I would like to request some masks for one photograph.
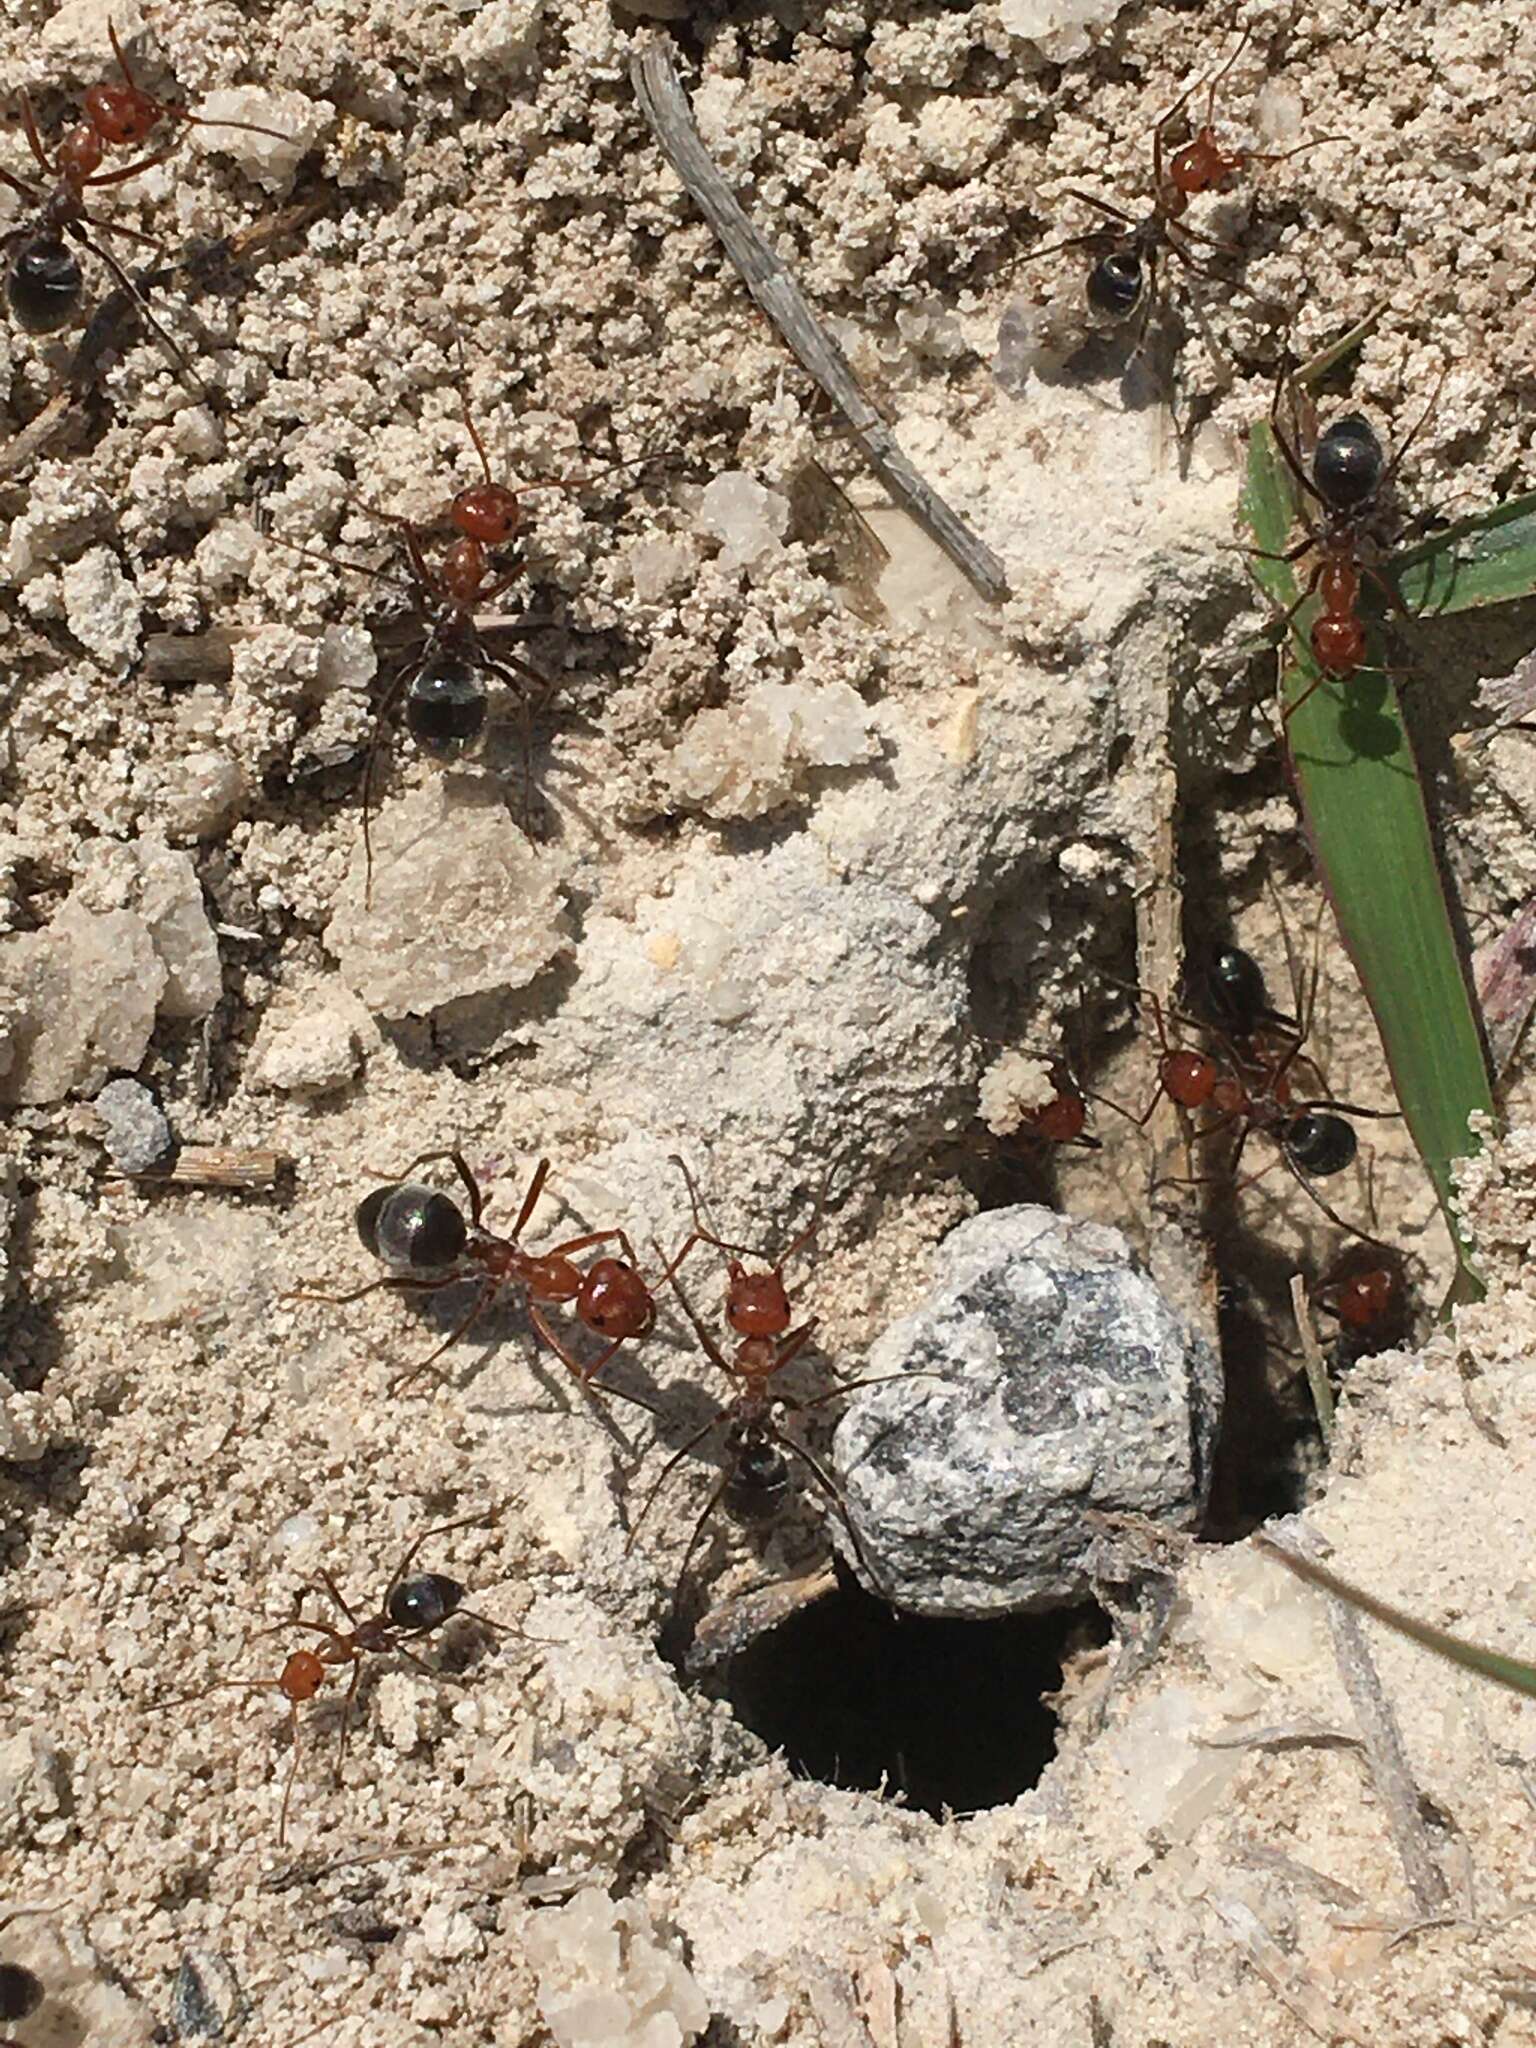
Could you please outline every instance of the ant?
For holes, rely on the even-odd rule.
[[[83,120],[65,134],[50,161],[27,91],[19,93],[22,124],[32,153],[45,177],[54,180],[51,190],[0,168],[0,181],[37,209],[33,217],[0,238],[0,247],[21,244],[6,270],[6,299],[23,330],[36,335],[52,334],[67,324],[78,312],[83,293],[83,273],[65,237],[82,244],[110,271],[120,289],[128,294],[184,373],[189,369],[183,354],[148,309],[136,284],[110,251],[88,232],[89,227],[153,249],[161,246],[149,237],[87,211],[87,190],[122,183],[168,160],[177,143],[107,171],[100,168],[109,148],[135,148],[146,142],[160,120],[230,128],[283,140],[282,132],[235,120],[210,121],[152,95],[135,82],[115,27],[109,20],[108,33],[123,83],[93,85],[83,97]]]
[[[485,677],[499,679],[517,695],[523,713],[522,830],[530,840],[532,709],[549,697],[555,685],[532,666],[507,653],[493,657],[476,617],[524,577],[528,565],[520,558],[497,563],[491,551],[512,541],[523,527],[522,497],[542,489],[576,490],[617,469],[637,466],[625,462],[580,478],[537,478],[515,488],[494,480],[487,449],[470,413],[461,339],[456,335],[460,356],[459,392],[465,428],[480,463],[483,481],[459,490],[446,506],[446,519],[457,535],[436,561],[429,556],[426,525],[373,505],[362,505],[367,514],[399,529],[405,551],[409,587],[424,628],[422,645],[391,679],[378,706],[362,779],[362,829],[365,858],[365,902],[371,899],[373,860],[371,833],[378,765],[391,715],[403,704],[406,726],[419,745],[440,759],[454,758],[480,737],[490,704]],[[367,565],[279,540],[279,545],[301,556],[375,577],[380,573]],[[533,621],[500,624],[498,630],[530,631]]]
[[[1220,254],[1232,254],[1232,245],[1189,225],[1185,217],[1191,198],[1210,191],[1224,192],[1251,165],[1277,163],[1342,137],[1329,136],[1277,153],[1222,150],[1214,130],[1216,90],[1251,40],[1246,32],[1208,81],[1206,118],[1190,141],[1164,159],[1165,133],[1201,86],[1198,78],[1153,126],[1151,209],[1141,219],[1081,188],[1067,188],[1067,195],[1089,206],[1116,225],[1065,238],[1031,253],[1029,261],[1065,248],[1085,245],[1104,249],[1087,276],[1086,295],[1090,310],[1103,319],[1120,322],[1142,307],[1139,350],[1159,294],[1159,264],[1165,254],[1199,277],[1217,279],[1208,261],[1197,256],[1191,244],[1198,243]]]
[[[523,1250],[520,1240],[547,1183],[551,1162],[540,1159],[511,1230],[503,1237],[483,1228],[484,1193],[461,1152],[443,1148],[418,1155],[399,1178],[371,1191],[355,1210],[358,1234],[370,1253],[399,1270],[339,1297],[303,1289],[287,1298],[345,1304],[383,1288],[431,1294],[478,1277],[479,1285],[468,1309],[441,1344],[392,1384],[397,1394],[426,1372],[441,1380],[435,1362],[470,1329],[507,1284],[521,1289],[530,1326],[586,1389],[626,1342],[648,1335],[657,1317],[654,1294],[639,1270],[628,1235],[620,1228],[584,1233],[534,1255]],[[571,1302],[580,1321],[608,1344],[594,1363],[583,1364],[544,1313],[544,1304]],[[449,1160],[467,1192],[469,1221],[451,1196],[405,1178],[422,1165]],[[573,1263],[576,1253],[616,1241],[623,1258],[601,1257],[585,1270]],[[650,1401],[605,1383],[602,1390],[651,1409]]]
[[[706,1327],[677,1278],[675,1259],[669,1277],[702,1349],[713,1364],[734,1383],[735,1390],[721,1411],[696,1430],[666,1461],[631,1524],[625,1552],[633,1551],[642,1523],[677,1466],[714,1432],[723,1430],[724,1468],[695,1524],[678,1573],[672,1604],[676,1608],[693,1558],[708,1523],[722,1502],[737,1519],[759,1526],[771,1521],[781,1512],[790,1491],[790,1460],[797,1460],[838,1513],[860,1566],[877,1591],[881,1582],[849,1517],[843,1494],[823,1461],[779,1426],[778,1413],[802,1414],[860,1388],[920,1376],[903,1372],[840,1383],[828,1392],[804,1401],[778,1390],[775,1379],[807,1345],[816,1328],[815,1318],[779,1336],[746,1334],[729,1361]],[[745,1275],[748,1280],[773,1277]]]
[[[1309,628],[1307,644],[1318,675],[1283,708],[1283,722],[1288,722],[1325,680],[1348,681],[1367,660],[1367,633],[1359,612],[1362,576],[1377,586],[1390,608],[1408,616],[1400,596],[1365,550],[1385,546],[1378,531],[1383,503],[1408,450],[1434,411],[1448,371],[1443,371],[1428,404],[1389,462],[1375,431],[1361,413],[1349,413],[1332,422],[1317,440],[1309,476],[1298,447],[1288,439],[1281,422],[1283,380],[1277,384],[1271,406],[1271,429],[1275,444],[1300,488],[1320,509],[1315,519],[1303,505],[1298,509],[1305,536],[1293,549],[1278,556],[1255,550],[1257,557],[1291,563],[1311,551],[1316,559],[1300,595],[1281,618],[1283,628],[1314,595],[1320,607]]]
[[[1194,1142],[1204,1142],[1225,1132],[1237,1132],[1226,1170],[1236,1189],[1251,1185],[1258,1175],[1239,1182],[1238,1171],[1248,1138],[1256,1133],[1269,1138],[1286,1169],[1330,1221],[1368,1244],[1378,1242],[1337,1214],[1314,1183],[1345,1171],[1358,1157],[1358,1136],[1348,1117],[1389,1117],[1395,1114],[1321,1097],[1297,1100],[1290,1085],[1290,1070],[1300,1060],[1319,1074],[1315,1064],[1303,1051],[1308,1024],[1279,1052],[1224,1040],[1224,1058],[1169,1043],[1162,1004],[1147,995],[1161,1050],[1157,1066],[1157,1085],[1147,1107],[1133,1121],[1144,1127],[1160,1100],[1168,1097],[1182,1112],[1213,1111],[1215,1119],[1195,1132]]]
[[[188,1706],[223,1688],[281,1692],[289,1706],[292,1754],[281,1806],[278,1845],[285,1843],[289,1808],[300,1759],[299,1707],[312,1699],[339,1668],[350,1665],[350,1677],[342,1706],[335,1775],[341,1781],[352,1712],[366,1655],[399,1654],[429,1676],[440,1677],[405,1645],[437,1629],[456,1613],[495,1631],[533,1641],[524,1632],[462,1607],[465,1589],[458,1581],[436,1572],[409,1576],[417,1554],[429,1540],[462,1528],[482,1525],[487,1518],[478,1514],[424,1531],[410,1544],[384,1589],[376,1615],[358,1618],[328,1570],[321,1569],[317,1581],[299,1589],[292,1619],[256,1634],[279,1634],[301,1627],[325,1639],[317,1647],[292,1650],[275,1678],[222,1680],[171,1704]],[[305,1591],[324,1593],[348,1623],[347,1629],[302,1616]]]

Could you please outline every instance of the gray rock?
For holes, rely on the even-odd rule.
[[[173,1141],[168,1121],[148,1089],[130,1078],[108,1082],[94,1097],[92,1106],[102,1123],[102,1139],[116,1167],[123,1173],[139,1173],[151,1169],[165,1157]]]
[[[1209,1345],[1176,1314],[1133,1260],[1121,1232],[1026,1205],[984,1213],[955,1229],[940,1248],[937,1283],[922,1308],[888,1329],[871,1350],[865,1376],[922,1372],[937,1377],[868,1388],[852,1398],[835,1434],[833,1456],[849,1517],[870,1566],[860,1574],[900,1608],[927,1615],[977,1618],[1072,1604],[1091,1596],[1085,1557],[1096,1532],[1083,1519],[1091,1508],[1142,1515],[1182,1528],[1196,1522],[1204,1506],[1223,1391],[1219,1364]],[[852,1547],[834,1515],[831,1532],[846,1554]]]

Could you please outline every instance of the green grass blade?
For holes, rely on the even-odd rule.
[[[1463,1667],[1517,1692],[1536,1698],[1536,1666],[1481,1647],[1421,1621],[1344,1580],[1318,1564],[1261,1535],[1254,1538],[1256,1546],[1309,1583],[1350,1604],[1426,1648]]]
[[[1416,616],[1444,616],[1492,604],[1515,601],[1536,596],[1536,494],[1530,494],[1455,524],[1417,546],[1392,557],[1391,575],[1407,609]]]
[[[1287,737],[1308,836],[1344,942],[1375,1017],[1401,1108],[1457,1242],[1459,1267],[1455,1297],[1465,1300],[1480,1290],[1467,1261],[1451,1199],[1450,1163],[1474,1149],[1467,1117],[1494,1108],[1480,1035],[1447,908],[1419,779],[1395,686],[1381,668],[1363,670],[1346,684],[1322,680],[1301,644],[1314,604],[1299,612],[1282,674],[1282,702],[1296,707],[1287,724]],[[1279,555],[1290,545],[1293,511],[1292,479],[1267,423],[1254,427],[1242,509],[1260,550]],[[1254,559],[1254,576],[1283,611],[1298,597],[1294,566],[1283,561]]]

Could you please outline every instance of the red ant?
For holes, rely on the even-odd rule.
[[[625,1551],[632,1551],[645,1518],[676,1468],[714,1432],[724,1432],[725,1466],[695,1524],[678,1573],[673,1602],[675,1608],[703,1532],[722,1500],[736,1518],[759,1525],[773,1520],[783,1508],[790,1490],[789,1458],[798,1461],[839,1514],[854,1553],[872,1585],[879,1588],[879,1578],[850,1519],[842,1493],[822,1460],[778,1426],[777,1413],[802,1414],[861,1388],[924,1375],[900,1373],[841,1383],[825,1394],[804,1401],[777,1390],[775,1379],[807,1345],[816,1327],[815,1318],[777,1338],[766,1334],[746,1334],[729,1361],[705,1326],[678,1279],[675,1259],[669,1277],[700,1344],[710,1360],[737,1388],[723,1409],[694,1432],[666,1461],[631,1524]],[[702,1232],[696,1234],[712,1244],[720,1242]],[[772,1278],[768,1275],[744,1275],[748,1280]]]
[[[1046,1067],[1052,1093],[1046,1100],[1029,1105],[1010,1104],[1010,1113],[1016,1112],[1020,1122],[1014,1129],[997,1135],[1000,1146],[1006,1151],[1031,1153],[1043,1146],[1052,1148],[1073,1146],[1086,1150],[1101,1150],[1101,1140],[1086,1131],[1089,1116],[1088,1097],[1063,1061],[1039,1055],[1039,1063]]]
[[[530,838],[532,711],[555,687],[540,671],[508,654],[493,657],[475,617],[526,575],[525,561],[496,562],[490,551],[511,541],[523,527],[522,497],[542,489],[579,489],[612,470],[599,470],[585,477],[534,479],[515,488],[494,481],[486,446],[470,414],[460,341],[461,378],[459,390],[465,428],[480,463],[484,481],[457,491],[445,511],[457,536],[435,562],[428,554],[428,530],[422,523],[369,504],[362,509],[400,530],[409,572],[409,586],[426,628],[421,649],[393,676],[377,708],[362,781],[362,828],[365,857],[365,901],[371,897],[373,859],[371,833],[377,768],[390,716],[403,701],[407,728],[422,747],[440,758],[455,757],[479,737],[488,713],[487,674],[500,680],[518,696],[523,715],[523,832]],[[281,541],[280,545],[302,556],[369,575],[379,574],[367,565]],[[532,621],[509,622],[497,630],[528,630]]]
[[[352,1711],[366,1655],[399,1654],[429,1676],[441,1677],[406,1647],[407,1643],[438,1628],[457,1613],[497,1632],[537,1641],[522,1631],[462,1607],[465,1588],[455,1580],[436,1573],[407,1576],[418,1553],[429,1540],[458,1529],[484,1524],[486,1516],[470,1516],[423,1532],[410,1544],[381,1596],[377,1613],[360,1619],[347,1602],[330,1572],[322,1568],[316,1581],[298,1591],[293,1618],[256,1634],[279,1634],[301,1627],[325,1639],[317,1648],[292,1650],[279,1673],[273,1678],[222,1680],[171,1704],[185,1707],[223,1689],[280,1691],[289,1704],[292,1756],[281,1805],[278,1842],[285,1842],[289,1807],[300,1759],[299,1706],[311,1700],[341,1667],[350,1666],[350,1677],[342,1706],[336,1765],[336,1783],[341,1782]],[[347,1629],[302,1616],[305,1591],[324,1593],[348,1623]]]
[[[1160,1100],[1167,1096],[1182,1112],[1213,1111],[1216,1119],[1195,1132],[1194,1143],[1236,1130],[1236,1137],[1226,1170],[1237,1189],[1252,1185],[1256,1175],[1239,1182],[1238,1170],[1248,1138],[1256,1132],[1269,1138],[1286,1169],[1330,1221],[1369,1244],[1378,1242],[1339,1216],[1314,1185],[1317,1180],[1346,1170],[1358,1155],[1358,1137],[1347,1117],[1389,1117],[1395,1114],[1321,1097],[1297,1100],[1292,1091],[1289,1072],[1299,1060],[1318,1073],[1315,1063],[1303,1051],[1308,1026],[1304,1019],[1296,1036],[1279,1051],[1224,1040],[1225,1058],[1169,1043],[1162,1005],[1150,994],[1147,998],[1161,1049],[1154,1093],[1146,1108],[1133,1121],[1144,1127]]]
[[[302,1289],[289,1297],[344,1305],[382,1288],[431,1294],[478,1277],[479,1285],[469,1308],[443,1341],[425,1358],[393,1383],[396,1394],[426,1372],[442,1380],[436,1361],[473,1326],[505,1285],[521,1288],[529,1324],[586,1389],[626,1342],[647,1335],[655,1324],[656,1302],[623,1229],[582,1233],[535,1255],[523,1250],[520,1240],[547,1183],[551,1162],[540,1160],[511,1230],[503,1237],[483,1228],[484,1193],[462,1154],[454,1148],[422,1153],[404,1169],[406,1176],[430,1161],[450,1160],[468,1195],[469,1221],[449,1194],[400,1178],[373,1190],[356,1208],[357,1230],[368,1251],[399,1270],[339,1297]],[[544,1313],[544,1304],[571,1303],[580,1321],[608,1344],[594,1363],[582,1364]],[[574,1263],[574,1254],[615,1241],[624,1256],[599,1258],[585,1271]],[[601,1390],[650,1408],[651,1402],[605,1383]]]
[[[1165,132],[1199,89],[1201,80],[1194,81],[1153,127],[1152,209],[1141,219],[1081,188],[1068,188],[1066,193],[1118,224],[1123,233],[1106,227],[1065,238],[1030,253],[1030,261],[1068,247],[1111,244],[1095,263],[1087,278],[1086,295],[1091,310],[1105,320],[1120,321],[1143,306],[1142,338],[1159,295],[1158,264],[1164,252],[1199,277],[1214,279],[1217,274],[1189,246],[1197,242],[1221,254],[1232,254],[1232,245],[1190,226],[1185,218],[1191,198],[1208,191],[1226,191],[1237,176],[1252,165],[1277,163],[1342,137],[1328,136],[1283,152],[1224,151],[1215,138],[1214,119],[1217,88],[1252,38],[1246,33],[1210,78],[1206,118],[1191,140],[1164,161]]]
[[[1271,429],[1275,444],[1303,492],[1321,507],[1316,521],[1303,508],[1298,512],[1306,533],[1298,546],[1279,556],[1256,550],[1258,558],[1293,562],[1311,550],[1316,560],[1300,595],[1282,617],[1284,627],[1310,598],[1317,597],[1319,609],[1308,631],[1308,647],[1319,674],[1284,707],[1283,718],[1287,723],[1325,680],[1345,681],[1357,673],[1367,658],[1367,632],[1358,610],[1363,575],[1375,585],[1392,609],[1407,615],[1400,596],[1377,566],[1363,558],[1368,542],[1381,546],[1376,530],[1383,502],[1406,453],[1435,408],[1447,372],[1443,372],[1427,406],[1389,463],[1374,430],[1363,416],[1353,412],[1333,422],[1317,440],[1309,477],[1298,449],[1289,441],[1280,422],[1283,383],[1277,384],[1271,407]]]
[[[6,297],[22,329],[39,336],[54,333],[74,318],[83,296],[83,273],[64,237],[73,238],[101,261],[132,300],[184,373],[189,369],[179,349],[147,308],[134,282],[112,254],[86,231],[90,227],[154,249],[160,246],[151,238],[87,212],[86,190],[119,184],[168,160],[177,143],[109,171],[100,168],[108,149],[141,146],[161,119],[235,129],[283,140],[282,132],[236,120],[206,120],[137,86],[113,23],[107,30],[124,83],[94,85],[84,95],[82,121],[67,132],[50,161],[26,89],[19,96],[22,122],[30,149],[45,177],[55,180],[51,191],[0,168],[0,181],[38,209],[33,218],[0,238],[0,247],[21,244],[6,273]]]

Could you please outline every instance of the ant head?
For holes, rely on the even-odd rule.
[[[791,1317],[789,1300],[780,1271],[749,1272],[734,1259],[730,1266],[725,1309],[726,1319],[737,1334],[747,1338],[776,1336],[788,1328]]]
[[[318,1654],[306,1649],[291,1652],[276,1683],[288,1701],[296,1704],[312,1698],[326,1681],[326,1666]]]
[[[6,278],[6,298],[19,325],[28,333],[42,335],[56,332],[74,318],[80,303],[84,283],[80,266],[66,242],[54,237],[44,237],[28,242],[13,261]]]
[[[388,1265],[428,1270],[452,1264],[467,1243],[467,1227],[462,1212],[446,1193],[416,1184],[402,1183],[375,1189],[359,1204],[355,1220],[363,1246]]]
[[[599,1334],[610,1338],[631,1337],[645,1335],[655,1322],[655,1303],[642,1276],[629,1264],[613,1257],[597,1260],[586,1274],[576,1308],[583,1322]]]
[[[1119,249],[1111,252],[1099,260],[1090,271],[1086,286],[1086,294],[1091,310],[1102,318],[1117,321],[1128,316],[1139,303],[1144,287],[1144,271],[1141,257],[1135,249]]]
[[[426,1632],[439,1626],[455,1612],[462,1602],[465,1590],[460,1583],[444,1575],[432,1573],[419,1575],[402,1581],[392,1588],[386,1602],[386,1613],[391,1624],[397,1628],[414,1632]]]
[[[1338,1284],[1333,1293],[1331,1305],[1340,1320],[1354,1328],[1363,1329],[1383,1319],[1398,1303],[1398,1277],[1387,1267],[1378,1267],[1356,1273]]]
[[[142,143],[149,137],[162,113],[162,104],[133,85],[98,84],[86,92],[83,103],[86,120],[107,145],[118,146]]]
[[[1385,472],[1385,460],[1379,439],[1367,421],[1360,414],[1349,414],[1332,423],[1319,439],[1313,458],[1313,480],[1317,493],[1332,512],[1349,514],[1368,506],[1381,488]]]
[[[1324,1177],[1343,1171],[1354,1161],[1358,1148],[1358,1138],[1353,1126],[1339,1116],[1325,1112],[1310,1111],[1297,1115],[1282,1127],[1279,1135],[1285,1151],[1300,1170],[1311,1177]]]
[[[461,657],[445,654],[427,663],[412,679],[405,696],[405,720],[415,740],[432,751],[449,753],[477,739],[485,723],[488,697],[477,669]]]
[[[453,499],[449,514],[452,525],[466,537],[486,545],[502,545],[521,529],[522,517],[518,494],[504,486],[486,482],[462,490]]]

